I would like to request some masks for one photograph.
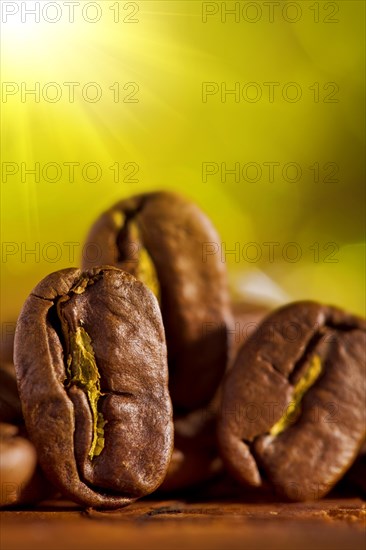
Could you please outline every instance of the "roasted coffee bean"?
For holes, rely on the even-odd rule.
[[[39,466],[35,467],[34,462],[35,449],[29,438],[25,428],[20,399],[17,387],[15,369],[13,363],[2,363],[0,367],[0,444],[1,448],[0,471],[1,487],[0,506],[28,504],[36,503],[54,494],[55,490],[45,478]]]
[[[345,485],[351,486],[358,493],[365,498],[366,496],[366,441],[365,441],[355,461],[345,477]]]
[[[92,227],[87,242],[84,267],[89,267],[97,262],[116,266],[125,269],[147,284],[159,299],[165,328],[168,353],[170,391],[174,407],[177,412],[186,413],[208,404],[216,390],[225,371],[229,350],[228,326],[231,320],[228,296],[225,265],[217,251],[219,247],[219,238],[211,223],[197,206],[175,194],[165,191],[137,196],[117,203],[102,215]],[[95,262],[87,257],[92,255],[94,245],[95,251]]]
[[[6,506],[24,502],[24,491],[34,475],[36,469],[37,457],[35,449],[31,442],[24,438],[19,436],[18,427],[5,423],[0,423],[0,477],[1,483],[0,502],[0,506]]]
[[[212,480],[216,482],[223,473],[223,466],[218,449],[216,433],[216,424],[220,403],[220,387],[207,407],[195,410],[183,416],[175,415],[174,420],[175,433],[174,442],[174,451],[167,475],[159,491],[181,491]],[[231,358],[234,359],[240,346],[255,329],[270,308],[254,303],[236,302],[231,304],[233,316],[233,321],[229,331],[231,335]]]
[[[16,321],[3,321],[1,327],[0,350],[0,360],[1,364],[8,363],[13,363],[14,336],[16,324]]]
[[[174,420],[174,450],[168,472],[164,481],[159,490],[166,492],[185,490],[214,478],[223,470],[223,464],[218,451],[216,433],[216,411],[217,407],[213,406],[212,408],[200,409],[190,413],[181,418],[177,417]]]
[[[231,331],[232,336],[231,340],[233,352],[231,355],[232,359],[235,359],[236,355],[243,344],[258,327],[270,310],[269,306],[265,306],[261,304],[244,302],[236,302],[232,303],[233,324]]]
[[[0,364],[0,422],[17,424],[22,423],[23,419],[21,405],[17,385],[14,365],[10,363]]]
[[[50,484],[37,464],[37,459],[35,447],[30,441],[24,427],[17,426],[6,423],[0,423],[0,479],[1,483],[0,506],[14,506],[35,504],[55,494],[55,488]]]
[[[365,361],[366,321],[347,314],[338,309],[311,302],[299,302],[281,308],[268,317],[244,345],[224,383],[222,406],[218,426],[218,437],[222,455],[231,472],[244,484],[262,486],[267,482],[271,483],[279,493],[293,500],[316,499],[326,494],[350,466],[355,458],[365,437]]]
[[[171,457],[173,432],[171,404],[167,388],[168,374],[163,325],[157,300],[143,284],[127,273],[112,267],[103,267],[83,272],[78,269],[67,269],[51,274],[40,282],[25,302],[17,325],[15,341],[15,364],[25,420],[30,436],[36,447],[41,465],[51,481],[65,494],[81,504],[93,507],[117,508],[155,490],[163,480]]]

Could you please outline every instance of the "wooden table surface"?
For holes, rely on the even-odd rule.
[[[310,550],[323,549],[366,550],[366,504],[359,498],[332,498],[313,503],[247,503],[237,500],[211,500],[206,502],[178,500],[141,500],[121,510],[112,512],[86,511],[69,502],[61,501],[50,501],[35,509],[1,511],[0,516],[0,550],[78,550],[107,549],[140,550],[203,549],[243,550],[247,549]]]

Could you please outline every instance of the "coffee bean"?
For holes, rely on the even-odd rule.
[[[98,219],[91,229],[85,249],[91,254],[93,245],[96,251],[94,260],[84,255],[84,267],[90,267],[96,263],[114,265],[130,272],[147,284],[159,298],[167,341],[169,370],[169,385],[174,409],[180,413],[187,413],[208,404],[219,385],[227,364],[229,349],[228,327],[231,321],[225,266],[216,250],[219,246],[219,237],[208,219],[197,206],[177,195],[165,191],[132,197],[116,204]]]
[[[24,502],[24,491],[35,473],[37,460],[36,452],[31,442],[19,435],[17,426],[5,423],[0,423],[0,478],[1,482],[0,501],[0,506],[5,506],[12,505]]]
[[[225,379],[218,431],[218,436],[222,455],[228,467],[240,482],[260,487],[270,482],[279,493],[292,500],[304,500],[320,498],[331,489],[353,462],[365,438],[365,360],[366,322],[341,310],[311,302],[299,302],[281,308],[268,317],[242,347],[232,369]]]
[[[210,408],[200,409],[181,417],[174,417],[174,451],[170,465],[165,479],[159,490],[166,492],[186,490],[196,485],[214,478],[222,471],[223,467],[222,461],[218,452],[216,437],[216,412],[217,408],[216,403],[213,403]]]
[[[1,364],[13,362],[14,340],[14,335],[15,331],[16,323],[15,321],[3,321],[1,325],[0,351],[0,360]]]
[[[20,424],[23,420],[20,400],[17,387],[15,371],[13,364],[9,363],[4,363],[0,365],[0,422]]]
[[[241,302],[234,302],[232,305],[233,320],[231,329],[232,359],[234,360],[239,350],[243,344],[258,327],[270,310],[269,306],[256,303],[248,303],[243,301]]]
[[[220,402],[220,386],[209,405],[204,408],[197,409],[183,416],[175,415],[174,420],[175,432],[173,457],[166,477],[159,491],[182,491],[207,481],[217,479],[223,471],[223,465],[219,453],[216,434],[216,423]],[[236,302],[231,305],[233,316],[233,322],[230,328],[232,350],[230,356],[234,359],[240,345],[245,341],[269,310],[262,305]]]
[[[366,440],[362,446],[360,452],[352,466],[347,473],[345,477],[345,485],[351,486],[358,493],[364,498],[366,497]]]
[[[155,490],[163,480],[171,457],[173,432],[171,406],[167,385],[166,349],[160,311],[155,297],[143,284],[127,273],[112,267],[103,267],[84,272],[78,269],[67,269],[49,275],[39,283],[25,302],[17,325],[15,341],[15,364],[25,420],[30,436],[36,447],[41,465],[51,481],[65,494],[81,504],[94,507],[117,508]]]

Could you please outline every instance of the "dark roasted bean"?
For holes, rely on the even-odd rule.
[[[366,322],[360,318],[349,315],[338,309],[311,302],[298,302],[277,310],[264,321],[241,349],[233,367],[225,379],[218,431],[220,448],[224,459],[233,474],[243,483],[258,486],[270,482],[278,492],[293,500],[305,500],[319,498],[328,492],[353,462],[365,437],[365,360]]]
[[[157,300],[143,284],[127,273],[112,267],[103,267],[84,272],[78,269],[68,269],[51,274],[40,282],[25,302],[17,325],[15,341],[15,364],[25,420],[30,436],[36,447],[41,465],[51,481],[68,496],[85,505],[94,507],[117,508],[155,490],[163,480],[171,457],[173,432],[171,404],[168,392],[168,375],[164,332]]]
[[[173,193],[159,192],[134,197],[117,203],[100,217],[91,229],[87,242],[89,246],[93,243],[97,249],[96,262],[117,266],[130,272],[147,284],[159,298],[166,335],[169,367],[169,385],[175,412],[186,413],[208,404],[218,387],[226,367],[229,351],[229,341],[228,326],[231,320],[226,277],[226,267],[217,251],[219,247],[219,238],[211,223],[196,205]],[[84,256],[84,267],[90,267],[96,263]]]

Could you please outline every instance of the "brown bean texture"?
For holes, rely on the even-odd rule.
[[[26,439],[20,436],[18,428],[13,425],[5,423],[0,423],[0,449],[1,453],[0,468],[0,506],[6,506],[24,501],[24,490],[30,482],[35,473],[37,460],[36,452],[33,445]]]
[[[14,365],[11,363],[2,363],[0,366],[0,422],[18,424],[23,423],[21,404],[17,387]]]
[[[219,244],[219,237],[209,220],[196,205],[178,195],[167,192],[157,192],[133,197],[117,203],[102,215],[93,226],[87,240],[88,250],[95,246],[95,261],[84,257],[84,267],[90,267],[96,262],[113,265],[127,270],[147,284],[159,298],[166,335],[169,369],[169,386],[175,411],[185,414],[209,403],[218,386],[225,371],[229,352],[229,326],[231,318],[226,277],[226,267],[219,254],[213,252]]]
[[[223,470],[223,464],[218,452],[216,433],[216,410],[217,406],[214,401],[209,408],[199,409],[181,417],[174,417],[174,451],[167,475],[158,491],[172,492],[189,490],[194,486],[216,477]]]
[[[235,362],[224,383],[222,406],[218,428],[218,437],[222,455],[229,469],[241,483],[260,487],[270,482],[281,495],[293,500],[306,500],[319,498],[329,491],[353,462],[365,438],[365,360],[366,322],[362,319],[348,314],[338,309],[311,302],[299,302],[283,307],[269,316],[242,347]]]
[[[2,321],[2,332],[0,340],[0,360],[1,364],[13,363],[14,342],[14,338],[16,323],[16,321]]]
[[[223,473],[223,464],[219,453],[216,434],[216,423],[221,401],[221,384],[211,401],[206,407],[195,410],[183,416],[175,415],[174,420],[175,432],[173,457],[166,477],[159,490],[164,491],[181,491],[214,479],[218,480]],[[232,335],[231,342],[231,361],[235,358],[239,346],[246,340],[248,336],[265,316],[270,309],[260,305],[242,302],[231,304],[233,316],[233,323],[230,330]]]
[[[171,457],[173,437],[172,412],[168,389],[168,375],[164,334],[158,303],[152,293],[131,275],[114,267],[100,267],[83,272],[78,269],[67,269],[51,274],[39,283],[25,302],[17,325],[15,341],[15,365],[26,425],[31,438],[36,447],[41,465],[51,481],[65,494],[81,504],[92,507],[117,508],[155,490],[163,480]]]
[[[256,329],[270,311],[269,307],[262,304],[252,303],[247,303],[243,301],[241,302],[236,302],[232,303],[233,323],[232,332],[233,336],[231,340],[232,345],[231,364],[234,360],[242,345]]]

